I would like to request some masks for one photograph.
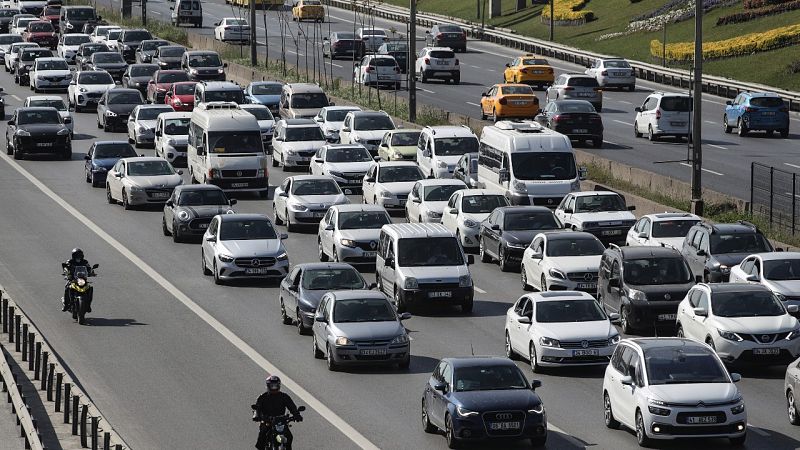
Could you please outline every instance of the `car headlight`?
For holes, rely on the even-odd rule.
[[[741,414],[744,412],[745,408],[745,404],[743,402],[731,408],[731,413],[735,415]]]
[[[286,152],[286,156],[293,156],[297,153],[294,150],[288,149],[284,152]]]
[[[627,291],[628,298],[635,301],[647,301],[647,297],[645,293],[641,291],[629,288]]]
[[[354,345],[352,341],[346,337],[342,336],[336,338],[335,343],[336,346],[349,346]]]
[[[448,167],[446,163],[445,162],[440,160],[440,161],[437,162],[437,167],[441,168],[445,168],[446,169]]]
[[[288,255],[286,251],[284,251],[277,256],[277,260],[282,261],[288,260]]]
[[[188,71],[192,74],[196,74],[198,73],[197,69],[192,68]]]
[[[404,282],[404,288],[407,289],[418,289],[418,282],[416,278],[412,277],[407,277]]]
[[[528,410],[528,413],[533,414],[542,414],[544,411],[544,407],[543,403],[539,403],[539,404],[533,407]]]
[[[442,213],[430,210],[426,212],[426,214],[429,218],[438,219],[442,217]]]
[[[408,334],[404,333],[394,338],[390,343],[391,344],[405,344],[409,342],[409,339]]]
[[[349,239],[341,239],[340,242],[341,245],[347,247],[351,248],[355,248],[357,245],[356,241]]]
[[[138,130],[140,133],[144,133],[147,132],[148,128],[144,126],[140,126],[139,125]]]
[[[30,133],[27,131],[18,129],[15,133],[18,136],[22,137],[26,137],[30,136]]]
[[[176,142],[173,138],[167,138],[165,142],[167,145],[174,146]]]
[[[109,110],[106,110],[105,113],[106,116],[111,117],[117,116],[118,115],[114,112]]]
[[[123,50],[129,50],[132,48],[128,45],[124,44],[122,46]]]
[[[218,73],[220,74],[224,73],[224,69],[223,68],[219,68],[218,70],[217,68]]]
[[[57,133],[57,135],[62,136],[70,134],[70,133],[69,129],[65,128],[61,128]]]
[[[234,259],[232,256],[225,254],[219,254],[218,257],[219,260],[226,263],[229,263],[234,261]]]
[[[299,212],[304,212],[308,211],[308,208],[306,206],[299,204],[290,204],[289,207],[292,211]]]
[[[391,192],[384,190],[380,192],[379,196],[382,198],[389,198],[393,197],[393,194]]]
[[[461,406],[457,406],[456,409],[458,415],[462,417],[469,417],[476,416],[480,413],[473,411],[469,410]]]
[[[182,106],[183,103],[182,103],[180,99],[175,99],[174,102],[175,105],[178,106]]]
[[[797,328],[793,330],[787,335],[786,340],[793,340],[798,338],[799,336],[800,338],[800,328]]]
[[[86,88],[82,87],[80,89],[79,87],[79,92],[84,93],[88,92],[88,90]]]
[[[566,279],[566,275],[561,270],[553,268],[549,270],[548,274],[554,278],[561,279],[563,280]]]
[[[620,341],[620,336],[619,334],[615,334],[608,339],[608,346],[615,345]]]
[[[528,246],[525,244],[509,242],[507,240],[506,244],[508,247],[518,249],[524,249]]]
[[[144,193],[145,191],[142,187],[136,186],[130,186],[129,190],[133,193]]]
[[[739,335],[733,332],[727,331],[721,329],[717,329],[718,333],[722,338],[736,342],[739,342],[743,340]]]
[[[652,414],[662,416],[666,416],[670,415],[671,411],[670,409],[663,407],[667,405],[662,401],[657,399],[649,398],[648,401],[648,409]]]
[[[471,219],[465,219],[464,222],[463,222],[466,227],[470,228],[474,228],[478,227],[479,223]]]
[[[560,344],[559,340],[547,337],[540,337],[539,341],[542,346],[555,348],[559,348]]]
[[[185,221],[189,220],[190,216],[190,215],[187,211],[183,210],[177,214],[177,216],[181,221]]]
[[[461,275],[459,278],[459,287],[471,287],[472,285],[472,280],[470,275]]]

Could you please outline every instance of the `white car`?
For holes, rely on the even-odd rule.
[[[477,249],[479,245],[480,224],[487,218],[495,208],[510,205],[505,196],[492,191],[477,189],[463,189],[452,194],[443,211],[441,223],[449,230],[455,234],[461,244],[465,248]]]
[[[328,260],[345,262],[353,264],[370,264],[374,266],[377,254],[380,232],[383,225],[390,224],[391,220],[387,211],[379,205],[347,204],[332,206],[320,223],[318,230],[318,258],[323,262]]]
[[[250,26],[247,20],[233,17],[227,17],[216,23],[214,30],[214,38],[219,41],[224,42],[230,42],[245,43],[249,42],[250,36]]]
[[[95,106],[106,91],[115,87],[116,83],[110,74],[105,71],[79,71],[76,75],[75,81],[70,83],[68,88],[67,99],[70,106],[77,112],[93,105]]]
[[[339,141],[339,135],[345,116],[351,111],[361,111],[361,108],[353,106],[327,106],[322,108],[318,114],[313,119],[319,126],[328,142],[335,143]]]
[[[427,126],[421,130],[416,150],[416,159],[422,171],[432,178],[452,178],[457,164],[463,155],[469,153],[477,153],[479,149],[479,140],[469,127],[464,126],[441,125],[443,126]]]
[[[621,337],[611,321],[618,319],[618,315],[607,316],[595,299],[589,293],[573,291],[562,291],[526,294],[507,310],[505,326],[505,346],[506,356],[513,359],[518,355],[529,360],[532,372],[541,372],[543,367],[599,365],[607,365]]]
[[[122,158],[108,171],[106,181],[106,191],[108,203],[113,204],[120,201],[126,211],[130,209],[135,205],[156,204],[163,204],[169,199],[175,187],[182,184],[182,171],[175,171],[169,162],[157,157],[137,157],[135,158]]]
[[[119,43],[118,41],[120,37],[123,30],[121,29],[110,29],[107,34],[101,43],[105,43],[109,50],[115,52],[119,51]]]
[[[166,112],[159,114],[156,122],[155,137],[155,155],[168,160],[171,164],[176,165],[177,163],[186,164],[187,160],[188,133],[191,116],[191,112]]]
[[[672,213],[667,212],[647,215],[641,217],[628,232],[626,240],[626,245],[633,246],[668,246],[679,250],[682,248],[683,242],[690,228],[702,220],[700,217],[689,213]]]
[[[376,163],[369,169],[362,182],[362,201],[366,204],[377,204],[387,209],[401,209],[405,208],[408,196],[414,184],[425,177],[415,163],[408,161],[385,162],[381,161]]]
[[[462,181],[454,179],[425,179],[417,182],[412,188],[407,201],[405,215],[407,220],[412,223],[416,222],[421,223],[427,222],[440,223],[444,209],[452,195],[459,190],[467,189],[467,187]]]
[[[617,346],[610,363],[606,368],[603,383],[603,398],[605,426],[616,430],[622,425],[634,431],[639,445],[645,447],[653,446],[653,441],[692,438],[728,438],[734,446],[742,446],[746,440],[747,414],[743,398],[735,383],[742,379],[739,374],[729,373],[720,360],[708,346],[685,339],[671,338],[623,339]]]
[[[295,226],[299,224],[318,224],[326,214],[328,209],[334,205],[348,204],[349,200],[331,177],[326,176],[300,175],[286,178],[275,190],[273,201],[273,215],[275,224],[280,225],[285,223],[288,231],[294,231]]]
[[[128,142],[137,147],[148,145],[153,145],[155,141],[155,134],[156,122],[159,114],[164,113],[174,112],[173,108],[168,105],[145,104],[136,106],[132,111],[128,119],[127,128]]]
[[[615,192],[609,191],[584,191],[567,194],[555,211],[555,215],[565,227],[577,231],[585,231],[593,234],[605,243],[623,244],[627,238],[626,234],[636,221],[636,216],[629,211],[635,210],[635,206],[626,206],[624,198]]]
[[[11,72],[23,49],[28,48],[39,47],[39,45],[35,43],[27,42],[18,42],[12,44],[7,52],[5,53],[4,58],[5,72]]]
[[[383,86],[392,87],[396,90],[400,90],[401,71],[394,57],[390,55],[366,55],[354,66],[353,73],[353,79],[356,83],[368,86],[373,85],[377,87]]]
[[[524,290],[529,290],[534,287],[541,292],[551,290],[576,290],[595,294],[597,290],[597,283],[600,264],[603,253],[605,249],[601,242],[592,234],[583,232],[563,231],[539,233],[524,251],[521,266],[521,282]]]
[[[621,58],[600,58],[586,68],[585,74],[594,77],[602,88],[613,87],[617,87],[621,89],[627,88],[631,92],[635,90],[636,79],[634,70],[626,60]]]
[[[275,127],[272,142],[273,149],[272,156],[272,166],[277,167],[282,164],[284,168],[293,167],[308,167],[313,156],[326,142],[320,129],[312,119],[285,119],[278,121]]]
[[[23,107],[52,107],[56,108],[61,116],[62,120],[72,134],[74,130],[74,119],[67,106],[61,96],[55,95],[41,95],[37,96],[30,96],[26,98]]]
[[[7,33],[3,34],[0,34],[0,58],[5,58],[5,54],[9,52],[12,44],[24,42],[22,36],[14,34]]]
[[[729,283],[756,283],[764,285],[769,289],[782,301],[787,305],[800,305],[800,252],[772,252],[768,253],[761,253],[748,256],[739,264],[731,268]]]
[[[262,141],[265,149],[269,148],[272,144],[275,123],[275,119],[268,107],[262,104],[243,104],[239,106],[239,108],[251,113],[257,119],[260,129]]]
[[[356,38],[359,40],[364,42],[366,52],[377,52],[380,46],[390,41],[385,29],[381,28],[358,28],[356,31]]]
[[[14,16],[12,22],[9,26],[9,33],[14,34],[23,35],[27,28],[27,25],[31,22],[40,20],[39,18],[33,15],[29,14],[19,14]]]
[[[452,49],[445,47],[425,47],[419,51],[415,63],[415,76],[417,80],[423,83],[427,83],[430,79],[439,79],[456,84],[460,84],[460,66],[459,61]]]
[[[72,73],[68,64],[64,58],[52,57],[48,58],[37,58],[34,62],[33,66],[29,74],[29,83],[30,89],[37,93],[46,90],[67,90],[72,80]]]
[[[74,34],[62,34],[57,45],[57,55],[60,57],[65,59],[69,64],[75,64],[77,52],[79,48],[80,44],[91,42],[89,35],[76,33]]]
[[[727,363],[744,362],[762,365],[775,364],[787,364],[800,355],[800,326],[796,318],[789,315],[798,313],[798,305],[785,306],[767,287],[757,284],[725,283],[701,283],[693,287],[679,305],[677,315],[678,335],[709,345]]]
[[[332,177],[346,193],[350,190],[361,188],[365,174],[374,163],[373,158],[367,150],[362,145],[342,144],[327,144],[317,151],[310,164],[310,173],[319,176],[326,175]]]
[[[647,97],[642,106],[635,108],[636,116],[633,127],[635,137],[640,137],[645,133],[650,141],[656,141],[665,136],[673,136],[677,138],[690,138],[690,125],[692,105],[692,99],[688,94],[676,93],[654,92]]]
[[[112,25],[97,25],[94,29],[90,36],[91,42],[100,43],[105,43],[109,33],[112,30],[121,30],[120,26]]]
[[[360,144],[367,148],[373,156],[377,156],[379,146],[386,132],[396,129],[396,127],[390,116],[385,111],[352,111],[346,115],[339,133],[340,143],[345,144]]]

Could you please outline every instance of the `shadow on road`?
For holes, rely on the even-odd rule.
[[[92,317],[88,317],[87,320],[87,324],[91,326],[112,327],[134,326],[147,325],[149,324],[139,322],[135,319],[124,319],[126,318],[118,319],[106,318]]]
[[[406,370],[399,370],[393,366],[362,366],[344,367],[339,370],[344,372],[353,374],[376,375],[386,374],[395,375],[399,372],[405,374],[422,374],[431,373],[440,359],[423,356],[414,356],[412,351],[410,368]]]
[[[458,306],[444,304],[416,306],[412,308],[412,314],[424,317],[457,317],[461,316],[468,317],[495,317],[504,316],[512,303],[507,302],[478,300],[474,300],[473,310],[471,314],[463,314]]]

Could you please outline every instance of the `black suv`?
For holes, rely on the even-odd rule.
[[[12,118],[7,124],[6,137],[6,150],[8,155],[13,155],[14,159],[18,160],[32,154],[48,154],[58,156],[65,160],[71,159],[72,153],[72,145],[70,137],[70,132],[56,108],[52,107],[22,107],[16,109]]]
[[[724,224],[715,224],[707,222],[702,222],[690,228],[682,247],[681,252],[694,274],[706,282],[727,282],[730,275],[730,269],[750,254],[774,251],[774,247],[760,232],[756,226],[751,223],[742,221],[736,223]]]
[[[481,262],[490,262],[496,259],[504,272],[519,268],[522,260],[523,253],[533,240],[536,235],[542,232],[563,229],[561,224],[550,209],[542,206],[510,206],[495,208],[486,221],[482,222],[479,237],[479,247]]]
[[[131,64],[136,62],[136,53],[142,41],[148,40],[152,40],[153,38],[150,32],[144,29],[131,29],[129,30],[123,30],[120,35],[118,42],[118,49],[127,63]]]
[[[623,333],[629,334],[636,330],[651,330],[664,325],[674,326],[678,306],[694,283],[692,272],[679,251],[669,247],[644,246],[622,247],[611,244],[602,255],[600,266],[596,297],[606,311],[619,312]]]

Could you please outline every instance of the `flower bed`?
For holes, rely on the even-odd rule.
[[[792,45],[800,44],[800,23],[763,32],[748,34],[725,40],[712,42],[703,42],[703,59],[716,59],[743,55],[766,51]],[[666,44],[666,58],[673,61],[692,61],[694,54],[694,42]],[[662,57],[662,43],[658,40],[651,40],[650,45],[650,53],[655,57]]]
[[[718,26],[746,22],[758,18],[771,15],[775,15],[794,10],[800,9],[800,0],[794,0],[789,2],[777,4],[768,7],[757,9],[749,9],[745,11],[718,17],[716,25]]]
[[[554,20],[557,22],[587,22],[595,19],[594,14],[591,10],[582,9],[589,0],[554,0]],[[542,9],[542,20],[548,23],[551,19],[549,6]]]

